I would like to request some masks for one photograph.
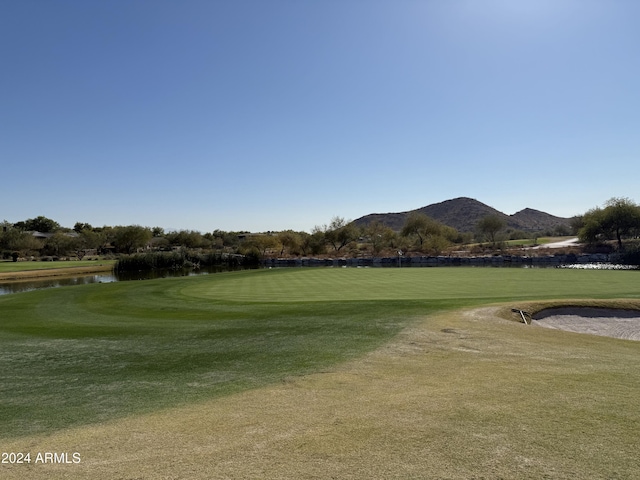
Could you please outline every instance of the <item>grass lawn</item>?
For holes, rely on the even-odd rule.
[[[5,273],[46,269],[72,268],[77,267],[89,267],[102,264],[105,265],[109,264],[111,265],[116,262],[112,260],[84,260],[80,261],[44,261],[22,262],[0,261],[0,274]]]
[[[2,450],[22,448],[76,449],[84,455],[82,475],[110,476],[115,470],[120,478],[254,478],[324,478],[328,475],[358,478],[454,478],[631,478],[640,472],[636,459],[640,427],[640,343],[543,329],[498,319],[494,314],[469,314],[468,308],[497,303],[516,306],[545,299],[640,299],[639,272],[548,269],[437,268],[393,269],[314,269],[242,271],[195,277],[65,287],[0,297],[0,409]],[[70,466],[30,471],[31,477],[62,478],[75,468]],[[4,472],[18,478],[26,471],[15,465]]]

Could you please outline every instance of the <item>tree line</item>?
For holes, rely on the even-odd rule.
[[[605,202],[604,206],[591,209],[581,216],[574,218],[574,228],[578,231],[579,239],[592,248],[616,251],[622,255],[621,260],[626,263],[638,263],[640,259],[640,206],[627,197],[614,197]]]
[[[532,233],[508,230],[505,220],[497,216],[486,216],[477,223],[475,232],[460,232],[421,213],[412,213],[407,218],[401,230],[395,231],[378,221],[360,227],[340,216],[333,217],[329,223],[315,226],[310,233],[292,230],[258,233],[216,230],[205,233],[193,230],[167,231],[160,227],[144,227],[139,225],[95,227],[87,223],[77,222],[72,229],[63,227],[54,220],[42,216],[14,223],[2,222],[0,230],[0,252],[3,259],[26,257],[76,257],[81,259],[88,255],[117,255],[148,251],[173,251],[180,249],[247,255],[259,258],[267,256],[302,256],[325,255],[357,256],[390,254],[394,255],[399,251],[438,255],[450,249],[456,249],[474,242],[485,242],[490,248],[497,248],[509,239],[530,238]],[[572,220],[572,232],[563,229],[554,233],[563,235],[574,233],[587,245],[607,245],[620,251],[628,250],[640,234],[640,207],[627,198],[611,198],[602,208],[597,207]]]

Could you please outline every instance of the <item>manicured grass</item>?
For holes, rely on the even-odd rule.
[[[4,273],[24,271],[28,271],[46,269],[69,268],[74,267],[84,267],[93,266],[101,264],[106,265],[116,263],[112,260],[83,260],[81,261],[44,261],[22,262],[0,261],[0,273]]]
[[[318,371],[360,355],[383,344],[416,319],[432,312],[486,303],[547,298],[577,298],[640,297],[637,271],[584,271],[553,269],[432,268],[416,269],[317,269],[243,271],[197,277],[75,286],[0,297],[0,416],[3,420],[2,436],[6,437],[51,431],[221,396],[278,381],[288,376]]]
[[[614,272],[610,275],[600,275],[606,271],[571,271],[563,269],[491,268],[380,268],[298,269],[263,270],[247,274],[236,274],[213,278],[211,282],[195,282],[182,290],[183,295],[193,298],[223,299],[241,302],[269,302],[350,301],[414,300],[420,302],[446,299],[449,308],[471,304],[530,298],[559,298],[582,297],[609,298],[617,296],[640,296],[637,286],[640,279],[636,272],[628,271],[628,275],[618,275]]]

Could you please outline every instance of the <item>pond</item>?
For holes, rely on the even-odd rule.
[[[18,280],[9,282],[4,282],[0,283],[0,295],[23,292],[40,289],[62,287],[62,286],[77,285],[93,283],[105,283],[117,281],[112,274],[94,274],[90,275],[63,277],[54,277],[43,279]]]

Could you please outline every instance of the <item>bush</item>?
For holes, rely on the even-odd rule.
[[[244,259],[244,263],[248,265],[259,265],[261,262],[263,257],[262,254],[258,248],[254,246],[252,246],[243,251]]]
[[[620,253],[618,256],[618,262],[623,264],[630,265],[640,265],[640,244],[634,243],[636,244],[627,245],[624,252]]]
[[[198,253],[191,253],[184,250],[169,252],[156,252],[123,256],[118,259],[114,268],[117,273],[164,269],[172,269],[176,270],[192,268],[198,268],[206,266],[238,266],[244,263],[242,256],[211,252],[206,254]]]
[[[608,254],[613,253],[614,249],[613,245],[606,243],[594,243],[585,245],[583,249],[585,253],[589,253],[594,254],[599,253],[604,254]]]

